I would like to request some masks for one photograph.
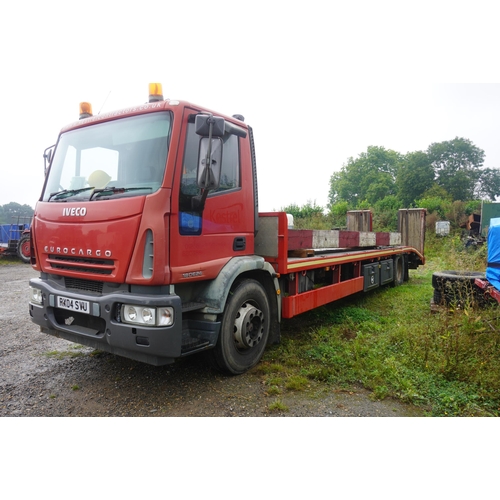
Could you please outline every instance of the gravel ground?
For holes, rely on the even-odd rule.
[[[422,416],[421,410],[390,400],[372,401],[366,391],[345,392],[332,390],[319,392],[313,389],[303,392],[289,392],[280,395],[280,400],[288,407],[288,411],[273,411],[268,408],[277,398],[267,394],[263,378],[258,369],[237,377],[226,377],[212,370],[201,356],[194,356],[168,366],[154,367],[84,347],[40,333],[38,326],[31,322],[28,311],[28,280],[38,274],[28,265],[9,260],[5,265],[0,265],[1,298],[0,303],[0,328],[2,343],[0,355],[0,416],[45,416],[50,417],[89,416],[173,416],[177,417],[198,416],[223,417],[228,416],[330,417]]]

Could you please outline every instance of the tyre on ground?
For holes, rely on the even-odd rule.
[[[222,318],[221,329],[216,347],[211,352],[216,367],[223,371],[234,375],[243,373],[256,366],[262,357],[268,341],[270,329],[270,311],[269,300],[264,288],[258,281],[251,279],[245,279],[234,286],[230,293]]]
[[[475,283],[475,278],[485,279],[485,272],[465,271],[447,270],[433,273],[432,280],[432,284],[434,291],[433,300],[436,305],[451,305],[456,307],[473,306],[483,305],[486,300],[482,291]]]
[[[393,286],[398,286],[402,285],[405,279],[405,260],[402,255],[396,255],[394,258],[394,277]]]

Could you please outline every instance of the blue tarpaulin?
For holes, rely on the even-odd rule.
[[[4,224],[0,226],[0,244],[6,246],[10,240],[19,240],[22,234],[25,229],[29,229],[29,224]]]
[[[487,238],[488,252],[487,251],[488,262],[486,272],[486,278],[496,289],[500,290],[500,225],[490,225]],[[490,221],[493,222],[494,218]]]

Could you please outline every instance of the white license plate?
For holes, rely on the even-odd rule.
[[[57,298],[57,303],[56,307],[78,312],[86,314],[90,314],[90,303],[87,301],[59,296]]]

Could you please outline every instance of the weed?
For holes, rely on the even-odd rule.
[[[70,388],[74,391],[76,391],[80,389],[80,388],[79,386],[75,384],[76,385],[74,385]]]
[[[271,403],[268,407],[269,411],[274,412],[287,412],[289,411],[289,407],[285,404],[284,404],[282,400],[278,399]]]
[[[271,372],[282,373],[286,370],[285,369],[282,365],[274,363],[272,365],[271,363],[270,369],[273,371]]]
[[[95,349],[97,350],[92,351],[89,355],[92,357],[100,357],[105,355],[106,353],[106,352],[99,350]]]
[[[52,357],[61,360],[68,357],[71,358],[80,357],[85,355],[86,354],[80,351],[76,351],[74,350],[79,348],[77,347],[73,347],[69,350],[63,351],[56,351],[58,350],[51,351],[44,353],[45,356],[50,357]]]
[[[271,377],[267,378],[266,383],[268,385],[273,386],[271,385],[278,386],[279,386],[283,384],[283,378],[281,377],[273,376],[275,377]]]
[[[374,387],[372,395],[372,398],[376,400],[381,400],[385,399],[388,395],[389,394],[389,390],[387,386],[383,385]]]
[[[311,366],[306,369],[305,372],[306,375],[309,379],[320,382],[329,382],[331,379],[331,373],[328,367],[316,366]]]
[[[307,387],[309,383],[308,379],[302,376],[298,375],[294,375],[289,378],[286,382],[285,387],[287,390],[298,391],[302,391]]]
[[[282,391],[281,390],[278,386],[274,385],[272,385],[272,386],[268,388],[266,392],[268,396],[269,395],[277,395],[281,394]]]

